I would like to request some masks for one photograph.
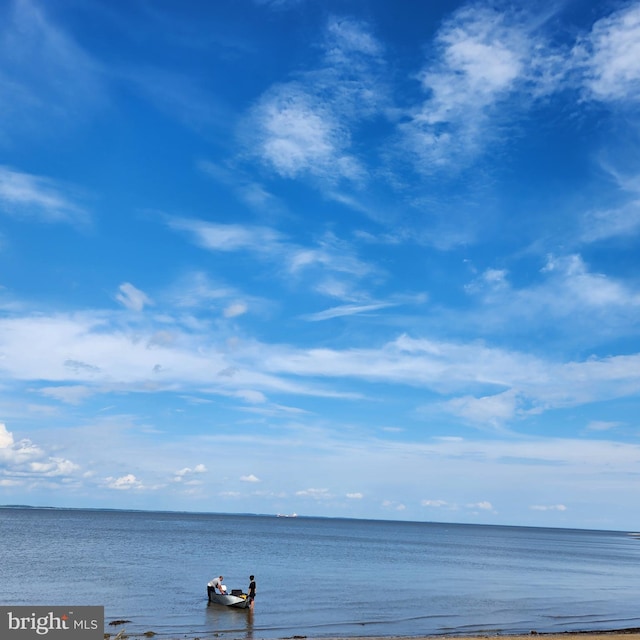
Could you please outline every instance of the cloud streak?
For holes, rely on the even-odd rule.
[[[65,192],[70,190],[58,184],[49,178],[26,173],[4,166],[0,166],[0,211],[24,219],[34,219],[46,222],[60,222],[74,224],[86,223],[89,219],[88,213]]]
[[[12,0],[5,9],[5,18],[0,34],[0,56],[5,62],[0,68],[0,94],[2,104],[0,132],[10,141],[35,129],[41,134],[52,135],[52,128],[69,128],[83,121],[103,103],[106,94],[100,67],[86,51],[62,28],[53,21],[39,3],[28,0]]]

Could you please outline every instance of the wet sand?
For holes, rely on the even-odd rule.
[[[451,635],[409,636],[350,636],[313,638],[301,635],[286,636],[278,640],[332,640],[487,640],[492,638],[510,640],[531,640],[538,637],[542,640],[640,640],[640,628],[605,631],[593,631],[550,633],[540,633],[533,631],[527,634],[501,634]],[[199,636],[182,636],[174,638],[168,638],[148,632],[144,634],[123,634],[122,639],[137,640],[147,640],[152,637],[158,640],[225,640],[243,640],[243,635],[236,632],[221,632]],[[116,640],[117,633],[105,634],[105,639]],[[261,635],[252,633],[249,640],[261,640]]]

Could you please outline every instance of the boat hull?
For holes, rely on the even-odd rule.
[[[223,595],[215,592],[213,587],[207,586],[208,599],[210,603],[237,608],[248,608],[250,603],[245,593],[241,596],[231,595]]]

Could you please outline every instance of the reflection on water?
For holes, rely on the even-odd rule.
[[[253,636],[254,610],[250,608],[247,612],[246,636],[247,640],[252,640]]]
[[[254,610],[250,609],[242,609],[230,607],[208,602],[206,609],[206,627],[208,632],[212,632],[216,634],[224,632],[228,633],[243,634],[247,640],[252,640],[254,636]]]

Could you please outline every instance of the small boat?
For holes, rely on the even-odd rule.
[[[222,594],[215,592],[215,587],[207,586],[208,601],[211,603],[238,608],[248,608],[250,603],[247,594],[243,593],[241,589],[235,589],[231,591],[231,594]]]

